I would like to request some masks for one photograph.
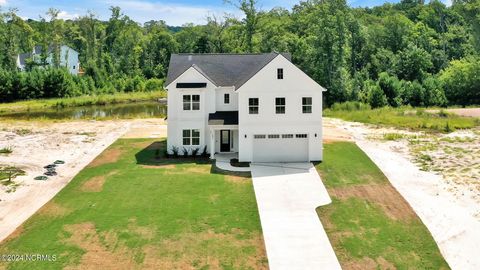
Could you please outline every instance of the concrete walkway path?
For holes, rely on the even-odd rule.
[[[319,206],[329,204],[331,200],[313,164],[309,163],[286,163],[262,164],[251,164],[252,176],[269,263],[270,270],[286,269],[291,270],[300,269],[304,270],[315,269],[326,269],[330,270],[341,269],[340,265],[322,225],[315,210]]]
[[[250,167],[234,167],[230,164],[230,160],[234,158],[238,158],[238,153],[216,153],[215,156],[216,163],[215,164],[217,167],[223,170],[231,171],[236,172],[250,172]]]

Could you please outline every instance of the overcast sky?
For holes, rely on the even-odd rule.
[[[134,20],[141,23],[151,20],[164,20],[170,25],[175,26],[179,26],[189,22],[197,24],[201,24],[205,22],[208,15],[220,15],[227,13],[240,17],[241,15],[235,8],[221,0],[79,0],[74,1],[68,0],[0,0],[0,7],[4,11],[10,8],[18,8],[20,17],[27,18],[38,19],[40,15],[44,15],[47,10],[51,7],[55,8],[61,11],[60,18],[68,19],[83,15],[89,10],[93,12],[101,19],[108,19],[110,14],[109,7],[113,5],[121,7],[124,13]],[[260,0],[260,6],[262,10],[268,10],[276,6],[283,7],[289,9],[301,0]],[[353,6],[373,6],[383,4],[386,0],[348,0],[349,4]],[[387,2],[396,2],[399,0],[390,0]],[[442,0],[445,2],[451,0]]]

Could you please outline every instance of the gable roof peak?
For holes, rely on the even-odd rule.
[[[170,63],[167,76],[166,85],[170,84],[175,80],[189,68],[193,67],[214,83],[217,86],[233,86],[237,89],[243,85],[247,81],[266,65],[279,55],[282,55],[290,61],[291,57],[289,53],[284,53],[273,52],[269,53],[209,53],[203,54],[187,53],[171,54]]]

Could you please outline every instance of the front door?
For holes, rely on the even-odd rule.
[[[220,143],[220,151],[223,152],[230,152],[230,130],[221,130],[220,133],[221,140]]]

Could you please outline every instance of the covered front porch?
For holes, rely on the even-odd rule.
[[[209,115],[209,119],[208,123],[210,142],[209,141],[210,157],[212,159],[214,159],[216,153],[238,153],[238,141],[239,137],[238,128],[238,111],[220,111]]]

